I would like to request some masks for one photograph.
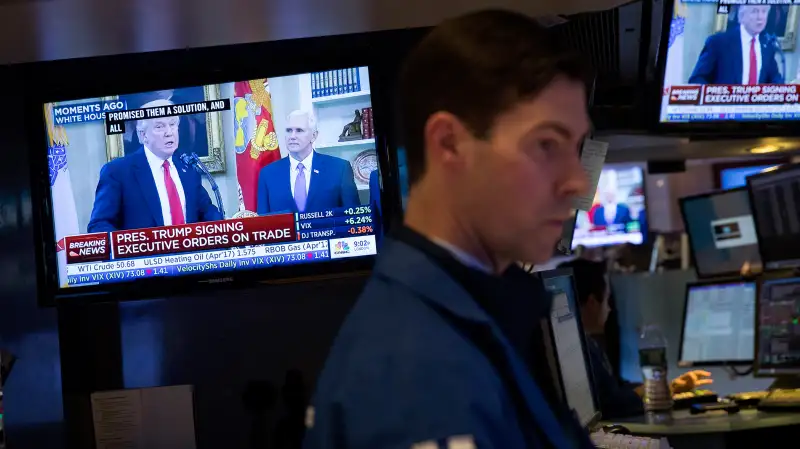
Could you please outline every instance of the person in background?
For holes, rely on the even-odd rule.
[[[198,173],[174,155],[180,145],[179,130],[180,116],[170,116],[137,121],[136,130],[141,147],[135,152],[107,163],[101,169],[91,216],[86,232],[92,233],[175,225],[221,220],[224,218],[217,207],[212,203]],[[169,100],[156,100],[141,106],[145,108],[173,105]]]
[[[637,415],[644,413],[642,398],[643,391],[642,387],[618,381],[606,355],[595,338],[604,331],[604,327],[610,311],[609,303],[610,287],[606,274],[605,262],[596,262],[583,259],[576,259],[558,266],[560,268],[568,268],[572,269],[578,292],[582,323],[588,338],[586,338],[595,387],[599,400],[600,411],[604,419],[614,419]],[[683,374],[672,381],[671,386],[673,394],[687,392],[712,383],[711,372],[695,370]]]
[[[544,346],[541,326],[530,326],[531,320],[547,320],[552,302],[539,279],[523,271],[515,261],[537,264],[549,260],[576,198],[588,191],[588,179],[579,159],[581,145],[590,128],[586,84],[591,75],[582,58],[571,52],[559,38],[527,16],[505,11],[481,11],[448,20],[429,32],[409,55],[400,76],[401,119],[404,125],[410,193],[402,228],[385,239],[370,279],[340,330],[319,379],[308,417],[305,449],[340,449],[479,448],[484,449],[593,448],[586,432],[558,398]]]
[[[692,84],[740,84],[744,85],[767,84],[782,84],[784,79],[776,59],[776,44],[775,36],[764,32],[768,22],[770,5],[740,5],[737,14],[738,23],[731,23],[727,30],[714,34],[707,39],[688,82]]]
[[[298,110],[288,114],[285,139],[288,156],[273,162],[261,169],[258,179],[257,211],[259,215],[281,212],[321,211],[333,208],[359,206],[360,202],[352,168],[349,162],[339,157],[318,153],[313,145],[318,136],[316,120],[312,113]]]
[[[607,170],[602,173],[600,183],[598,190],[600,193],[600,205],[592,208],[592,223],[596,226],[606,226],[616,224],[626,224],[632,220],[630,209],[626,204],[619,202],[618,193],[618,176],[616,170]]]

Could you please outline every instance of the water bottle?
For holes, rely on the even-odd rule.
[[[670,381],[668,377],[666,352],[667,348],[666,339],[657,325],[647,325],[642,330],[639,341],[639,351],[640,365],[642,370],[644,383],[644,392],[643,399],[645,412],[652,413],[668,412],[672,409],[673,401],[669,385]]]

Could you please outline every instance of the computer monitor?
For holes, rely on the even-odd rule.
[[[692,259],[699,278],[738,275],[745,264],[760,266],[761,261],[755,227],[751,211],[749,195],[746,187],[680,198],[680,206],[686,231],[688,235]]]
[[[679,352],[679,367],[751,364],[754,357],[754,320],[756,297],[756,285],[755,281],[729,280],[731,281],[694,283],[687,285],[682,331]]]
[[[778,279],[764,279],[759,286],[756,316],[756,354],[754,368],[754,374],[758,376],[770,377],[785,376],[800,376],[800,277]]]
[[[761,259],[765,270],[776,270],[800,267],[800,164],[793,164],[747,177],[750,194],[753,216],[758,239]]]
[[[553,300],[550,319],[547,324],[546,340],[555,360],[553,371],[556,373],[555,380],[568,407],[573,410],[582,425],[590,429],[599,420],[600,415],[594,390],[589,356],[584,333],[580,320],[580,315],[572,269],[559,269],[540,273],[546,289],[552,294]]]

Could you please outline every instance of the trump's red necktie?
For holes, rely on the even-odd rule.
[[[749,69],[748,84],[753,85],[758,84],[758,66],[756,52],[756,39],[754,36],[751,41],[749,56]]]
[[[170,174],[170,164],[168,160],[165,160],[162,166],[164,170],[164,180],[166,187],[172,223],[172,225],[180,225],[185,224],[185,220],[179,195],[177,188]]]

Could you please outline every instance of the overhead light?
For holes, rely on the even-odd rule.
[[[777,152],[781,150],[781,147],[774,145],[764,145],[749,149],[749,152],[753,154],[763,154]]]

